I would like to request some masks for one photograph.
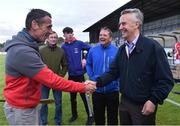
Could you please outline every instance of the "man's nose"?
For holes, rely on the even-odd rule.
[[[121,29],[123,28],[121,24],[119,26],[119,30],[123,30]]]

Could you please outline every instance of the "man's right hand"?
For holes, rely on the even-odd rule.
[[[81,64],[82,62],[82,68],[84,69],[86,66],[86,59],[82,59]]]
[[[93,93],[96,89],[96,82],[88,80],[86,81],[85,82],[85,89],[86,93]]]

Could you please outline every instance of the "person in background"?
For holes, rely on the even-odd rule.
[[[25,23],[26,27],[16,35],[12,37],[13,38],[5,43],[5,51],[7,52],[5,62],[5,87],[3,93],[4,97],[6,101],[4,105],[4,109],[5,115],[7,120],[10,125],[39,125],[39,110],[38,105],[40,101],[41,95],[41,87],[43,83],[50,88],[70,92],[80,92],[82,93],[87,92],[91,93],[96,90],[96,86],[88,83],[85,84],[77,82],[66,80],[62,77],[56,74],[46,66],[43,62],[39,53],[39,49],[38,44],[45,41],[52,32],[52,27],[51,14],[41,9],[32,9],[27,15]]]
[[[47,44],[46,46],[40,49],[40,54],[44,63],[48,66],[48,68],[52,70],[53,72],[62,77],[64,77],[67,71],[68,67],[67,61],[65,53],[63,49],[57,46],[58,38],[58,37],[57,33],[53,31],[49,36],[47,40],[46,39]],[[54,90],[53,88],[53,94],[55,101],[55,113],[54,120],[56,125],[61,125],[62,123],[62,92],[59,90]],[[40,111],[41,123],[43,125],[47,125],[48,123],[48,105],[43,103]],[[50,88],[44,85],[43,84],[42,89],[41,99],[48,99],[49,97]]]
[[[105,119],[106,115],[107,115],[107,125],[118,125],[118,116],[119,96],[119,83],[116,79],[116,81],[112,81],[111,83],[107,85],[102,87],[98,87],[94,93],[92,95],[93,106],[94,112],[95,124],[98,125],[105,125],[106,123]],[[99,44],[92,48],[89,51],[86,63],[86,68],[89,79],[95,81],[97,78],[99,76],[105,72],[108,71],[109,67],[113,60],[116,54],[118,49],[114,46],[111,44],[112,38],[112,32],[109,28],[105,27],[104,27],[100,29],[99,40]],[[107,114],[106,113],[105,115],[105,111],[107,111]]]
[[[125,42],[119,49],[114,61],[111,65],[109,71],[97,78],[97,87],[106,85],[113,80],[120,78],[120,83],[121,87],[120,90],[121,94],[120,107],[119,105],[120,113],[120,125],[156,125],[156,115],[158,104],[163,104],[163,102],[167,97],[169,93],[173,88],[174,82],[172,74],[167,58],[166,54],[163,48],[157,41],[149,39],[140,34],[140,30],[143,23],[143,15],[141,11],[136,8],[132,9],[126,9],[122,11],[119,21],[119,28],[125,41]]]
[[[176,54],[176,59],[180,59],[180,42],[177,42],[175,45],[175,51],[177,55]]]
[[[78,82],[84,82],[85,80],[84,75],[86,71],[85,68],[85,59],[82,58],[82,53],[85,49],[87,52],[90,48],[91,47],[87,44],[81,41],[76,39],[73,35],[73,29],[69,27],[65,27],[63,30],[64,38],[65,36],[64,43],[62,46],[62,47],[65,51],[68,61],[68,80],[72,80]],[[72,116],[69,120],[69,122],[72,122],[76,120],[78,116],[77,107],[77,103],[76,96],[77,98],[77,93],[70,93],[71,104],[71,108]],[[85,109],[87,113],[87,118],[88,116],[86,123],[87,125],[91,125],[93,123],[94,119],[92,115],[91,116],[90,111],[88,108],[87,100],[85,94],[86,93],[80,93],[80,95],[83,101],[85,108]]]

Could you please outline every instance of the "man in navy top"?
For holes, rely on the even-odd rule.
[[[78,82],[84,82],[85,80],[84,75],[86,71],[85,68],[84,64],[84,60],[82,56],[82,52],[86,50],[88,51],[90,48],[91,47],[87,44],[81,41],[76,39],[73,35],[73,29],[69,27],[67,27],[63,29],[63,33],[65,38],[64,43],[62,46],[62,47],[65,51],[68,61],[68,76],[69,74],[68,80],[72,80]],[[76,120],[78,116],[77,109],[77,101],[76,99],[77,93],[70,93],[71,105],[72,116],[69,121],[70,122],[72,122]],[[85,93],[80,93],[80,95],[82,99],[88,116],[86,124],[89,125],[91,125],[93,122],[93,117],[90,115],[86,98]],[[82,62],[83,60],[83,64]]]

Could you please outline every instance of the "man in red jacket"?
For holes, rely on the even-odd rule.
[[[26,27],[15,36],[12,37],[12,40],[7,41],[5,45],[5,51],[7,52],[5,65],[6,77],[5,79],[6,85],[4,89],[4,96],[6,100],[4,107],[5,114],[9,124],[12,125],[38,125],[39,121],[39,111],[37,106],[40,100],[41,94],[41,84],[44,84],[50,88],[61,90],[69,92],[94,92],[96,88],[94,85],[88,84],[83,84],[78,82],[68,81],[54,73],[42,62],[39,52],[38,47],[38,43],[43,42],[49,35],[52,31],[51,26],[52,28],[51,14],[43,10],[39,9],[32,9],[28,14],[26,18]]]

